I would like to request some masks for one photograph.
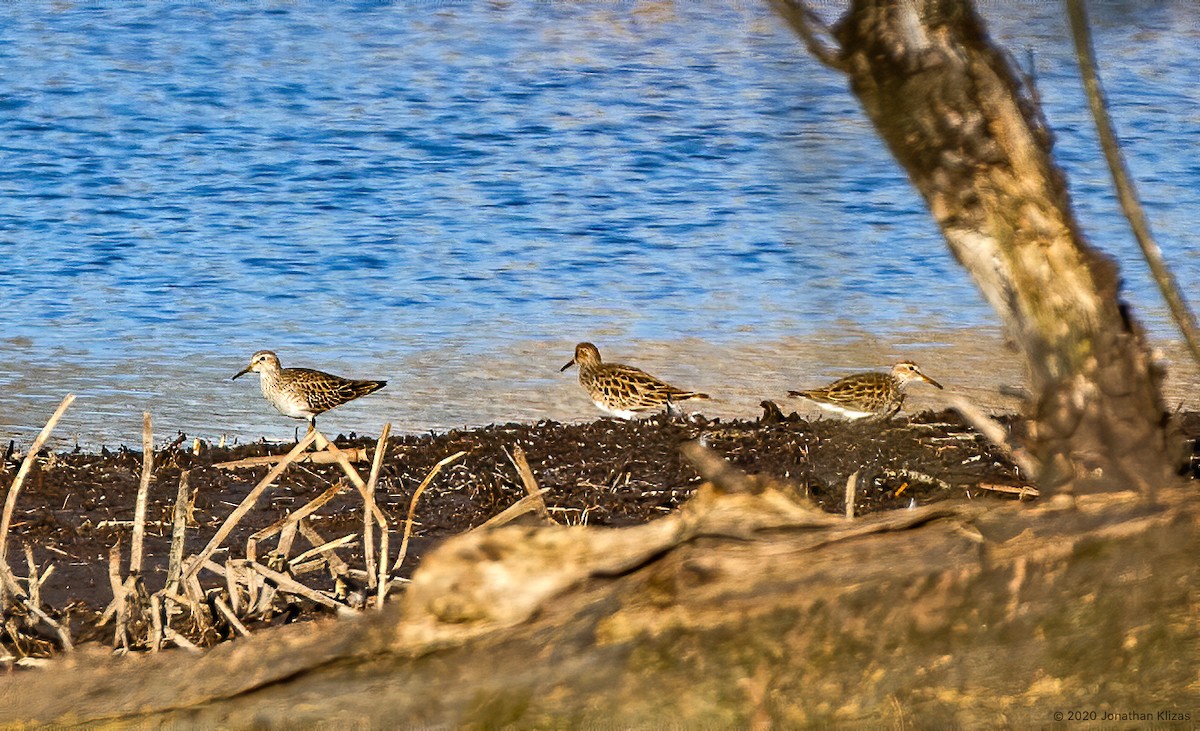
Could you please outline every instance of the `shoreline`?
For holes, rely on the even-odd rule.
[[[616,335],[596,334],[604,359],[635,365],[671,383],[713,395],[698,408],[707,418],[754,419],[761,413],[760,401],[773,400],[784,410],[815,419],[820,410],[786,395],[788,390],[818,386],[854,371],[885,370],[898,359],[912,359],[947,388],[943,391],[914,385],[905,404],[909,413],[945,408],[952,396],[962,396],[989,413],[1021,413],[1022,401],[1002,393],[1021,389],[1026,381],[1023,361],[1006,347],[1001,333],[995,328],[926,331],[918,342],[905,332],[890,338],[849,332],[714,345],[698,337],[669,341],[625,340]],[[580,388],[574,372],[560,373],[558,369],[570,356],[575,342],[524,340],[481,358],[450,347],[409,356],[394,362],[339,362],[332,356],[284,351],[284,365],[313,366],[351,377],[387,377],[387,388],[322,415],[317,424],[329,434],[377,435],[387,422],[397,434],[441,433],[507,423],[534,424],[544,420],[581,424],[602,416]],[[142,412],[150,411],[158,439],[174,439],[179,432],[210,444],[280,443],[294,440],[305,424],[280,415],[262,398],[257,383],[246,377],[232,383],[228,378],[243,365],[243,354],[197,361],[194,371],[138,375],[144,382],[141,392],[97,390],[96,384],[109,376],[90,372],[82,390],[49,390],[45,383],[71,383],[74,371],[23,379],[16,389],[37,382],[42,391],[17,398],[4,413],[0,439],[27,447],[66,392],[78,396],[51,439],[50,450],[141,448]],[[1163,391],[1167,411],[1200,409],[1200,372],[1181,343],[1169,342],[1158,349],[1169,368]]]

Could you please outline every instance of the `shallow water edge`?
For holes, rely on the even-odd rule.
[[[588,333],[606,360],[633,364],[675,385],[712,393],[713,401],[696,403],[707,418],[754,418],[762,413],[760,402],[770,398],[784,410],[814,417],[822,412],[802,400],[787,397],[787,390],[818,386],[851,372],[885,369],[899,359],[912,359],[947,388],[944,392],[916,385],[908,391],[908,413],[945,407],[953,396],[963,396],[991,412],[1020,411],[1020,400],[1008,394],[1019,390],[1025,381],[1023,364],[996,328],[928,329],[881,338],[862,332],[827,332],[814,337],[714,343],[698,337],[674,341],[629,340]],[[304,423],[275,413],[251,378],[230,381],[248,353],[201,355],[178,362],[151,364],[118,361],[80,368],[68,359],[40,365],[9,386],[9,402],[0,422],[0,438],[28,445],[65,394],[74,392],[78,398],[63,418],[49,444],[50,450],[140,447],[143,410],[153,415],[156,441],[170,440],[181,433],[213,443],[293,440]],[[337,361],[306,358],[304,352],[278,349],[285,366],[313,367],[352,377],[389,379],[387,388],[323,415],[317,422],[326,434],[377,434],[388,421],[396,434],[411,434],[504,423],[549,420],[569,423],[593,420],[602,416],[580,388],[574,371],[558,372],[571,355],[574,341],[517,341],[501,350],[482,354],[458,348],[433,348],[414,355]],[[1169,367],[1164,393],[1167,410],[1200,408],[1200,374],[1178,342],[1160,345],[1160,356]]]

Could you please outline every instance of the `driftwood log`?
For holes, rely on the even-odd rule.
[[[1193,488],[1161,489],[1152,502],[1132,492],[1084,496],[1072,507],[947,503],[849,521],[817,511],[750,477],[731,484],[743,492],[723,493],[706,484],[683,509],[652,524],[620,529],[512,525],[460,535],[426,557],[401,603],[362,617],[287,627],[223,645],[198,658],[178,652],[120,660],[79,653],[46,669],[0,679],[0,726],[45,724],[118,727],[437,726],[685,726],[752,727],[872,723],[905,726],[1043,725],[1078,714],[1149,714],[1160,719],[1200,713],[1200,610],[1200,513]]]

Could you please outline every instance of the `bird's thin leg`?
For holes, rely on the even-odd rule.
[[[669,395],[667,396],[666,403],[666,414],[668,418],[675,418],[681,415],[681,411]]]

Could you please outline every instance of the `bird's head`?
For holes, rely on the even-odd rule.
[[[601,364],[601,357],[597,347],[591,343],[587,342],[583,342],[576,345],[574,357],[560,369],[560,373],[575,365],[582,367],[597,366]]]
[[[253,354],[248,366],[233,376],[231,380],[235,380],[246,373],[253,372],[260,372],[278,371],[281,367],[280,361],[274,352],[267,350],[261,350]]]
[[[893,367],[892,372],[892,376],[903,386],[913,381],[922,381],[934,386],[939,389],[943,389],[942,385],[933,379],[922,373],[918,367],[914,362],[905,360],[897,363]]]

